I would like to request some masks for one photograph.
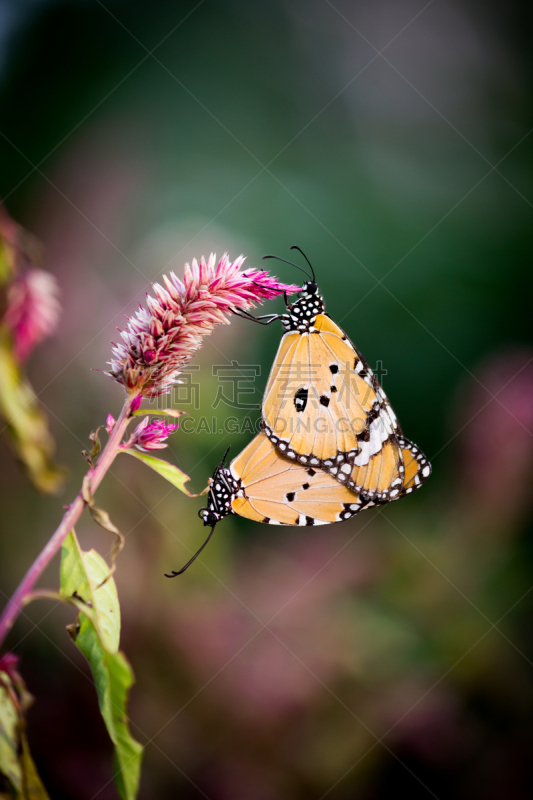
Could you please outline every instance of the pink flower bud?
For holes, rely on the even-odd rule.
[[[131,404],[131,413],[135,412],[140,408],[142,400],[142,395],[138,395],[138,396],[134,398]]]
[[[150,422],[148,415],[137,427],[133,433],[129,441],[121,447],[125,449],[135,447],[144,451],[163,449],[168,446],[164,440],[177,430],[179,426],[178,424],[169,423],[160,419]]]

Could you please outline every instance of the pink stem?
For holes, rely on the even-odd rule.
[[[86,505],[81,490],[66,512],[60,524],[48,542],[30,567],[16,590],[10,599],[0,619],[0,646],[23,608],[25,599],[42,573],[61,546],[64,540],[77,522]],[[129,395],[94,469],[89,470],[92,492],[95,492],[113,461],[117,453],[128,424],[131,419],[131,406],[135,396]]]

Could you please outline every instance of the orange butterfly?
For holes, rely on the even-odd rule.
[[[229,514],[237,514],[252,520],[273,525],[306,526],[330,524],[351,518],[361,510],[379,504],[347,488],[325,471],[302,465],[279,454],[265,433],[261,432],[250,443],[228,466],[224,466],[227,452],[211,478],[207,507],[200,510],[199,515],[206,526],[211,526],[211,532],[197,552],[181,570],[173,572],[166,577],[174,577],[183,573],[202,551],[210,539],[218,522]],[[414,444],[403,438],[399,439],[405,471],[404,480],[398,498],[420,487],[425,479],[423,474],[429,463]]]

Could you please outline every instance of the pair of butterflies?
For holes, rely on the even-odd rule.
[[[363,509],[393,501],[419,488],[429,477],[432,468],[420,449],[405,437],[383,389],[367,363],[342,330],[325,312],[324,300],[319,294],[312,266],[300,249],[294,246],[304,255],[312,274],[302,287],[299,299],[290,305],[285,294],[286,313],[265,315],[257,318],[236,308],[236,314],[266,325],[280,318],[285,331],[267,384],[262,407],[262,430],[229,465],[225,467],[226,454],[211,479],[207,508],[200,509],[199,516],[212,530],[200,549],[181,570],[167,576],[173,577],[185,571],[207,544],[219,520],[232,513],[263,523],[295,526],[328,524],[349,519]]]

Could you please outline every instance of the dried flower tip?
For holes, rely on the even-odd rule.
[[[26,360],[35,346],[55,330],[59,317],[60,309],[57,283],[53,275],[41,269],[31,269],[13,282],[9,288],[7,300],[8,304],[5,316],[5,323],[12,332],[14,339],[14,355],[20,361]]]
[[[178,424],[169,423],[163,420],[155,420],[151,423],[148,417],[145,417],[135,430],[132,435],[129,441],[121,446],[125,449],[135,447],[144,451],[163,449],[168,446],[165,440],[179,428]]]
[[[238,307],[246,310],[281,293],[293,294],[301,290],[299,286],[283,284],[263,270],[240,271],[245,259],[241,256],[231,263],[226,253],[218,263],[212,253],[207,263],[203,257],[199,263],[194,259],[191,265],[186,264],[183,281],[173,273],[163,277],[164,286],[156,283],[153,287],[155,297],[147,296],[147,309],[141,307],[134,317],[129,318],[126,330],[120,332],[122,342],[115,345],[108,375],[124,385],[128,392],[141,390],[144,397],[153,397],[165,393],[178,382],[178,377],[183,366],[201,346],[203,337],[210,334],[216,324],[228,322],[225,314]]]

